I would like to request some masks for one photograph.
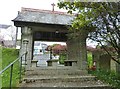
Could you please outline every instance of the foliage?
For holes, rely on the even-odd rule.
[[[18,50],[9,48],[2,48],[2,69],[3,69],[16,59],[18,56]],[[19,72],[19,62],[16,62],[14,66],[13,67],[13,77],[12,86],[14,87],[18,84]],[[5,71],[2,75],[2,87],[9,87],[10,80],[9,82],[10,78],[10,67],[9,69]]]
[[[64,64],[64,60],[65,61],[67,57],[66,53],[61,53],[59,56],[59,62],[60,64]]]
[[[89,33],[88,37],[93,40],[99,43],[108,54],[112,56],[110,52],[104,48],[104,46],[105,44],[110,46],[114,48],[116,56],[120,59],[120,14],[119,8],[120,6],[120,2],[88,2],[80,2],[76,0],[73,1],[75,2],[59,2],[58,4],[59,8],[63,8],[68,10],[68,13],[73,13],[71,12],[76,11],[76,17],[73,22],[71,27],[78,31],[83,30],[88,30],[89,32]],[[113,60],[120,64],[119,60],[116,60],[113,56],[112,58]]]
[[[87,55],[88,67],[89,68],[91,69],[93,65],[92,53],[91,55],[90,51]]]
[[[102,80],[104,82],[108,83],[114,87],[116,88],[114,89],[120,89],[120,75],[117,75],[113,70],[112,72],[110,71],[98,70],[91,73],[99,78],[98,79]]]
[[[50,52],[50,48],[54,56],[57,55],[58,55],[67,51],[67,47],[64,45],[58,44],[54,44],[52,45],[47,47],[47,50],[48,48]]]

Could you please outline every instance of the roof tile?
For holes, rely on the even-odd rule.
[[[69,14],[66,12],[54,11],[41,9],[28,8],[26,8],[22,7],[22,8],[21,12],[27,11],[32,12],[40,12],[53,14],[60,14],[63,15],[61,14],[66,15],[71,15],[73,14]]]

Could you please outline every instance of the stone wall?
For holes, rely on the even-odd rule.
[[[108,71],[106,70],[116,71],[116,63],[112,60],[111,56],[105,53],[106,52],[95,51],[93,52],[92,53],[93,61],[97,62],[96,63],[96,68],[99,69],[105,70]]]
[[[111,58],[108,54],[104,54],[100,56],[99,63],[100,69],[106,70],[110,70],[110,68],[111,64],[110,66]]]

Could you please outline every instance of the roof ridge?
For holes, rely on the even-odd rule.
[[[53,14],[60,14],[63,15],[61,14],[66,15],[72,15],[67,13],[68,12],[55,11],[48,10],[40,9],[28,8],[22,7],[21,10],[21,12],[27,11],[34,12],[40,12]]]

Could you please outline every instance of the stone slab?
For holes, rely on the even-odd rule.
[[[48,60],[47,62],[48,66],[53,66],[54,67],[58,66],[58,60],[54,60],[56,59],[52,60]]]
[[[76,67],[77,65],[77,61],[75,60],[65,60],[64,63],[65,66],[71,66]]]
[[[33,60],[31,61],[32,67],[37,67],[37,64],[38,60]]]

